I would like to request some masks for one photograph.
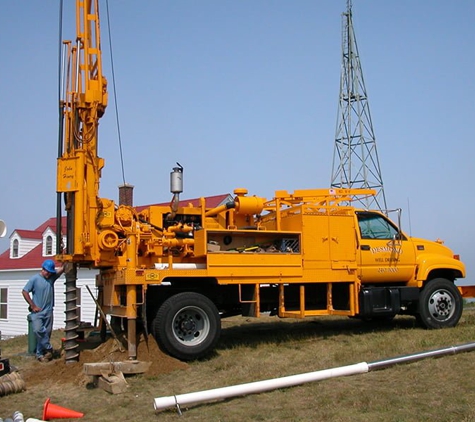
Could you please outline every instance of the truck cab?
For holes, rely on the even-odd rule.
[[[392,316],[399,313],[413,314],[424,325],[429,328],[438,328],[456,325],[462,313],[462,297],[454,283],[456,279],[465,277],[465,266],[453,252],[440,241],[433,241],[407,236],[390,220],[384,215],[376,211],[355,210],[358,223],[358,241],[359,259],[358,272],[362,287],[360,293],[360,314],[370,316]]]

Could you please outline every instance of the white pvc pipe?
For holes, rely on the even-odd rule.
[[[188,270],[201,269],[205,269],[206,265],[205,264],[195,263],[174,263],[171,268],[168,263],[156,263],[155,265],[155,269],[162,270],[166,270],[170,269],[177,270]]]
[[[225,399],[231,397],[255,393],[259,393],[272,390],[330,378],[359,374],[386,368],[393,365],[408,363],[427,358],[444,356],[448,355],[474,351],[475,349],[475,343],[472,342],[457,346],[433,350],[369,363],[363,362],[356,364],[313,372],[273,379],[204,391],[154,399],[154,406],[156,411],[175,406],[180,412],[180,405],[192,404],[219,399]]]
[[[165,409],[171,407],[179,407],[182,405],[194,404],[206,401],[221,399],[248,394],[259,393],[276,389],[283,388],[325,379],[364,373],[368,372],[369,368],[366,362],[307,373],[272,379],[208,390],[204,391],[164,397],[154,399],[154,407],[156,411]]]

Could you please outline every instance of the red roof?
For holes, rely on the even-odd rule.
[[[46,258],[42,254],[42,242],[20,258],[10,258],[10,249],[8,249],[0,255],[0,270],[32,269],[41,268],[42,263]],[[41,240],[44,232],[49,228],[56,234],[56,218],[54,217],[47,220],[34,230],[28,230],[18,229],[14,230],[18,235],[25,239],[30,239]],[[219,206],[231,196],[228,194],[205,197],[206,207],[213,208]],[[186,206],[190,204],[198,207],[200,198],[180,200],[179,206]],[[62,228],[64,234],[66,231],[66,217],[62,217]],[[135,207],[138,212],[152,205]],[[170,203],[152,204],[155,205],[167,205]]]
[[[42,254],[43,250],[42,243],[40,243],[22,257],[18,258],[10,258],[10,249],[8,249],[0,255],[0,270],[7,269],[11,270],[20,269],[28,269],[41,268],[42,263],[46,258]],[[54,232],[56,232],[56,218],[53,217],[47,220],[34,230],[15,229],[14,232],[24,239],[35,240],[42,241],[43,233],[49,228]],[[66,217],[62,217],[62,227],[64,231],[66,227]]]
[[[55,233],[56,231],[56,218],[52,217],[39,226],[35,231],[40,232],[42,235],[47,228],[51,228]],[[62,229],[64,233],[66,230],[66,217],[62,217]]]
[[[16,229],[13,231],[21,237],[25,239],[30,239],[41,240],[44,232],[49,228],[54,232],[56,232],[56,218],[54,217],[47,220],[34,230]],[[62,227],[63,233],[66,229],[66,217],[62,217]]]
[[[41,240],[42,238],[42,232],[31,230],[16,229],[14,232],[18,234],[21,237],[25,239],[30,239]]]
[[[36,268],[40,269],[43,262],[46,258],[42,254],[42,244],[40,243],[29,252],[22,257],[18,258],[10,259],[10,248],[0,255],[0,270],[32,269]]]

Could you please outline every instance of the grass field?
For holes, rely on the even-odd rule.
[[[154,398],[175,395],[309,372],[363,362],[370,362],[452,346],[475,342],[475,309],[467,308],[457,328],[441,330],[426,330],[418,327],[412,317],[400,317],[383,325],[345,318],[327,317],[302,320],[280,320],[275,317],[248,319],[240,317],[224,320],[221,340],[215,353],[207,359],[184,364],[158,353],[155,358],[153,373],[126,377],[129,387],[124,394],[113,395],[92,386],[91,380],[81,374],[82,362],[66,365],[61,358],[46,364],[40,364],[24,353],[27,348],[27,337],[21,337],[1,342],[2,356],[19,369],[27,384],[27,391],[0,397],[0,417],[8,418],[18,409],[27,417],[41,419],[44,401],[48,398],[55,404],[84,413],[83,421],[173,421],[177,420],[212,421],[475,421],[475,353],[471,352],[436,358],[431,358],[364,374],[325,380],[268,392],[182,407],[182,417],[173,408],[155,413],[153,406]],[[54,333],[55,346],[59,344],[62,333]]]

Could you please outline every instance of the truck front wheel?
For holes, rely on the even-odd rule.
[[[427,283],[420,294],[419,303],[419,313],[418,318],[423,325],[427,328],[439,328],[452,327],[456,326],[462,314],[463,306],[463,302],[461,294],[452,281],[440,278],[431,281]]]
[[[166,300],[160,307],[154,320],[152,328],[154,336],[161,348],[170,355],[179,359],[188,361],[200,358],[209,353],[215,346],[219,338],[221,329],[220,317],[217,309],[211,300],[200,294],[192,292],[183,292],[175,295]]]

